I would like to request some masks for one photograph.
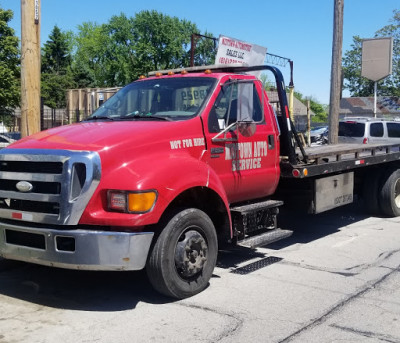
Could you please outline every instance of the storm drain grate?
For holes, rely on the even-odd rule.
[[[254,262],[249,264],[242,267],[237,268],[231,271],[231,273],[239,274],[241,275],[245,275],[255,271],[262,268],[278,262],[282,260],[282,258],[271,256]]]

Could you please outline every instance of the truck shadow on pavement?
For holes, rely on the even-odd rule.
[[[144,271],[128,272],[113,272],[83,271],[53,268],[14,261],[0,261],[0,294],[10,297],[49,307],[75,310],[112,312],[133,309],[141,302],[156,304],[168,303],[174,301],[157,293],[151,286]]]
[[[176,301],[158,294],[152,288],[144,271],[128,272],[108,272],[72,270],[53,268],[20,262],[3,260],[0,259],[0,294],[10,297],[49,307],[85,311],[102,311],[107,312],[134,309],[139,302],[154,304],[170,303]],[[351,205],[346,208],[338,209],[317,216],[297,215],[281,213],[279,225],[281,228],[294,230],[293,235],[287,239],[267,245],[268,249],[279,250],[297,243],[305,244],[329,235],[350,224],[368,218],[357,205]],[[266,258],[267,254],[253,249],[237,247],[230,249],[224,249],[219,252],[217,267],[227,269],[233,269],[249,260]]]
[[[286,212],[284,211],[280,212],[278,226],[283,229],[292,230],[293,232],[292,236],[280,241],[265,246],[270,249],[279,250],[295,244],[306,244],[337,232],[347,226],[366,219],[371,216],[365,213],[363,201],[359,201],[352,204],[337,208],[333,210],[315,215],[300,213],[294,215],[292,211]]]

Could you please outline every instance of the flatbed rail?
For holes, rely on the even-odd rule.
[[[339,172],[359,168],[364,166],[396,161],[400,161],[400,143],[395,144],[342,144],[313,147],[305,149],[306,156],[306,160],[293,165],[285,158],[281,158],[281,173],[282,177],[291,178],[295,177],[300,178],[311,177]]]

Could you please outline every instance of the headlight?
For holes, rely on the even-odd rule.
[[[108,210],[129,213],[145,213],[151,211],[153,208],[157,199],[157,193],[155,190],[139,191],[129,191],[113,190],[109,190],[107,194],[108,202]]]

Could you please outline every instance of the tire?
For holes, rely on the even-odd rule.
[[[392,217],[400,216],[400,169],[392,169],[387,171],[384,175],[382,186],[379,196],[380,205],[382,210],[385,215]]]
[[[180,299],[186,298],[194,295],[200,292],[206,288],[211,277],[216,264],[218,250],[217,237],[214,226],[210,218],[201,210],[192,208],[183,210],[172,217],[165,226],[159,235],[151,251],[147,262],[146,269],[149,280],[155,290],[169,297]]]
[[[363,187],[363,196],[366,212],[372,215],[382,215],[382,211],[380,206],[379,195],[381,187],[382,172],[379,170],[375,170],[377,171],[372,171],[366,175],[364,180]]]

